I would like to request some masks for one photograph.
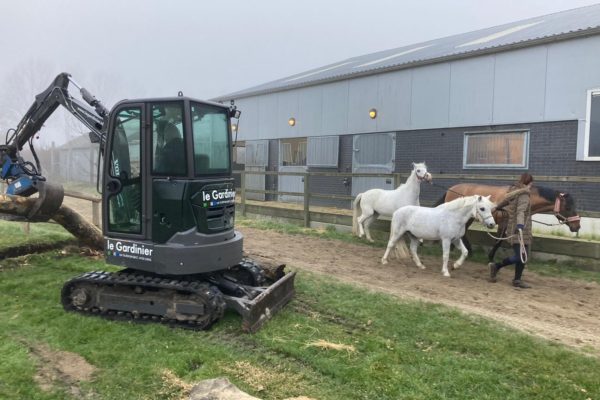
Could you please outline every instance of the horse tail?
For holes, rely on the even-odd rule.
[[[359,193],[353,202],[353,211],[352,228],[352,232],[354,235],[358,235],[358,215],[360,211],[360,202],[362,197],[362,193]]]
[[[394,253],[398,259],[405,259],[410,258],[410,253],[408,248],[406,244],[406,233],[397,239],[395,245],[394,249]],[[390,240],[394,239],[396,228],[397,230],[400,224],[399,217],[399,213],[395,212],[392,216],[392,219],[390,223]]]
[[[400,237],[396,245],[396,253],[398,257],[402,259],[406,259],[410,258],[410,253],[407,245],[405,239],[404,235]]]
[[[445,203],[446,193],[444,193],[444,194],[434,205],[434,207],[436,207],[440,205]]]

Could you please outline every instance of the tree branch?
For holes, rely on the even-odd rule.
[[[93,249],[102,251],[104,248],[104,239],[101,230],[86,220],[78,213],[66,205],[62,205],[52,218],[56,222],[62,226],[79,240],[81,244],[88,246]],[[0,195],[0,214],[5,214],[17,216],[26,217],[29,213],[35,203],[36,199],[27,197],[6,195]]]

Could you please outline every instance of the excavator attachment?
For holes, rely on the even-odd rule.
[[[62,204],[64,197],[64,191],[62,185],[51,184],[45,181],[38,180],[31,182],[32,193],[38,192],[38,196],[35,200],[35,203],[26,216],[11,215],[5,214],[0,215],[0,219],[11,221],[36,222],[46,222],[56,213]]]
[[[252,288],[260,290],[260,294],[251,299],[226,295],[224,297],[227,307],[234,310],[242,316],[242,330],[249,333],[253,333],[259,330],[265,322],[266,322],[291,300],[295,294],[294,281],[296,273],[292,272],[282,276],[268,287],[260,288]],[[282,273],[284,265],[282,265],[279,269]]]
[[[58,210],[62,204],[64,197],[64,191],[62,185],[51,184],[45,181],[38,180],[35,183],[38,193],[38,197],[33,207],[30,211],[27,217],[28,220],[34,222],[44,222],[49,220]]]

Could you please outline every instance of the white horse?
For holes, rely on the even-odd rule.
[[[442,204],[434,208],[428,208],[416,206],[405,206],[394,212],[392,219],[390,237],[385,254],[381,260],[382,264],[387,264],[388,255],[403,235],[408,232],[411,239],[410,250],[414,261],[419,268],[424,269],[425,267],[421,262],[417,254],[419,239],[430,240],[442,240],[443,260],[442,272],[445,277],[451,276],[447,268],[451,243],[461,250],[461,257],[453,264],[453,269],[458,269],[463,263],[468,254],[468,250],[464,246],[461,239],[465,232],[465,224],[471,218],[476,218],[490,229],[494,227],[495,223],[492,213],[497,205],[490,200],[490,196],[483,197],[478,195],[474,195],[457,199],[450,202]]]
[[[359,194],[353,202],[353,234],[357,235],[362,238],[366,234],[367,241],[374,242],[370,234],[369,227],[377,218],[380,215],[391,217],[398,208],[409,205],[419,205],[420,184],[423,180],[430,182],[432,178],[431,174],[427,172],[427,168],[425,163],[413,163],[413,169],[406,182],[394,190],[372,189]]]

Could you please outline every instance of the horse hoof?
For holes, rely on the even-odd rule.
[[[389,263],[388,262],[386,259],[382,259],[381,262],[384,266],[385,265]]]
[[[443,275],[446,277],[451,277],[450,273],[444,273]]]
[[[427,268],[423,265],[418,265],[418,268],[422,270],[426,269]]]
[[[367,239],[370,243],[374,243],[374,240],[369,238]]]
[[[454,264],[453,265],[453,269],[455,270],[460,268],[462,264],[458,264],[456,263]]]

